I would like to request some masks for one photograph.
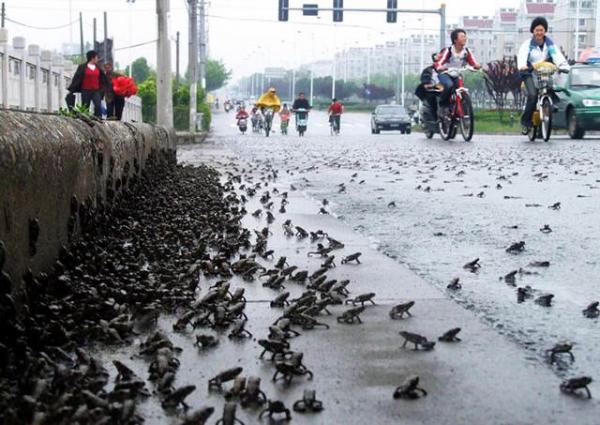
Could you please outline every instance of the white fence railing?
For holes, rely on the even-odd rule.
[[[56,112],[62,107],[66,107],[65,98],[75,68],[71,62],[47,50],[41,50],[39,46],[33,45],[26,46],[25,37],[14,37],[11,47],[8,43],[8,33],[6,29],[0,28],[0,107],[39,112]],[[142,107],[141,100],[137,95],[126,99],[122,120],[142,122]]]

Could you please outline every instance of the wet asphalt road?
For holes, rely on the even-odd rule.
[[[598,154],[595,140],[573,143],[567,140],[530,144],[517,137],[475,137],[474,143],[426,141],[422,135],[370,134],[367,114],[346,115],[340,137],[330,136],[325,115],[312,114],[307,137],[238,135],[231,115],[216,114],[213,134],[207,144],[179,147],[178,158],[182,164],[210,164],[222,173],[243,174],[245,185],[263,181],[268,167],[279,170],[278,178],[260,190],[290,191],[288,212],[278,213],[278,195],[268,247],[301,269],[315,271],[323,259],[307,256],[316,243],[284,236],[281,224],[287,218],[309,230],[321,229],[347,245],[335,258],[360,250],[362,265],[340,265],[326,273],[331,279],[350,279],[351,296],[373,291],[377,305],[366,307],[361,325],[338,324],[335,318],[349,306],[332,306],[332,316],[321,315],[316,318],[331,328],[306,331],[290,341],[293,350],[304,352],[304,364],[315,373],[312,380],[299,376],[290,386],[272,380],[273,364],[257,357],[261,349],[257,343],[282,310],[269,308],[269,302],[278,292],[261,286],[261,281],[245,282],[237,276],[230,280],[233,289],[246,288],[249,338],[239,341],[227,338],[226,332],[207,329],[173,333],[174,316],[162,315],[158,325],[182,351],[176,386],[194,384],[198,388],[186,399],[192,407],[215,406],[215,413],[207,423],[213,424],[222,415],[223,395],[207,391],[206,381],[228,367],[243,366],[245,376],[259,376],[268,398],[282,400],[289,407],[302,396],[303,389],[313,388],[326,407],[322,413],[302,415],[292,411],[293,423],[338,425],[374,423],[439,424],[597,424],[598,401],[565,396],[557,389],[562,379],[584,374],[599,378],[598,320],[584,319],[580,310],[600,296],[597,286],[597,203],[595,159]],[[420,333],[437,342],[437,336],[454,326],[461,326],[462,343],[437,343],[434,350],[425,352],[404,348],[398,330]],[[118,358],[140,375],[146,377],[148,364],[137,355],[141,338],[128,345],[97,353],[105,363]],[[530,300],[517,304],[516,289],[498,278],[521,267],[515,284],[533,286],[535,294],[554,293],[553,307],[541,307]],[[153,396],[140,407],[147,424],[179,424],[184,412],[164,412]],[[416,401],[392,399],[393,389],[411,375],[418,375],[428,395]],[[544,350],[564,339],[574,343],[575,363],[565,360],[551,367],[544,360]],[[416,301],[411,319],[389,320],[389,307],[410,300]],[[215,334],[220,342],[216,349],[199,350],[193,343],[195,333]],[[263,217],[245,216],[242,225],[256,231],[268,225]],[[248,424],[257,423],[259,409],[238,409],[238,417]],[[518,255],[505,252],[506,246],[523,239],[526,249]],[[307,287],[287,281],[285,290],[298,297]],[[445,288],[452,277],[459,277],[463,288],[450,294]],[[482,268],[471,274],[462,265],[478,257]],[[198,290],[201,297],[215,281],[201,277]],[[531,261],[550,260],[550,268],[528,267]],[[246,206],[249,212],[261,207],[256,195]],[[328,198],[327,215],[317,214],[323,198]],[[554,230],[550,234],[538,231],[546,223]],[[596,381],[589,386],[595,398],[598,391]],[[260,261],[270,268],[275,259]],[[561,201],[560,210],[547,207]]]
[[[561,341],[573,342],[576,362],[561,362],[551,366],[560,377],[584,374],[600,379],[600,336],[598,319],[583,318],[582,311],[590,302],[600,299],[600,229],[599,172],[600,138],[588,137],[582,141],[572,141],[565,136],[556,136],[548,143],[527,141],[525,136],[493,136],[476,134],[471,143],[462,142],[459,135],[455,141],[428,140],[421,134],[401,135],[397,132],[370,135],[369,114],[346,114],[343,119],[341,136],[330,136],[325,114],[315,113],[310,117],[307,137],[275,134],[268,138],[254,134],[239,135],[230,116],[217,114],[214,120],[216,138],[249,162],[274,165],[285,180],[316,200],[329,199],[327,209],[338,218],[372,240],[382,252],[404,264],[481,318],[497,331],[514,339],[532,358],[543,359],[548,348]],[[550,293],[555,296],[551,307],[543,307],[530,300],[517,304],[516,288],[505,283],[502,277],[513,270],[521,270],[516,276],[516,286],[532,286],[534,297]],[[525,240],[525,250],[517,255],[504,252],[508,245]],[[446,286],[453,277],[461,277],[462,291],[446,291]],[[475,274],[463,269],[463,265],[476,258],[480,259],[481,267]],[[550,267],[532,267],[533,261],[550,261]],[[548,224],[553,232],[545,233],[539,230]],[[548,208],[559,201],[560,209]]]

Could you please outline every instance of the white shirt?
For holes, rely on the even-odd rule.
[[[558,48],[554,44],[552,41],[546,38],[543,45],[540,46],[531,38],[522,43],[521,47],[519,49],[517,57],[517,65],[519,69],[527,67],[528,63],[532,65],[544,61],[551,59],[555,65],[562,69],[568,69],[569,67],[567,60]]]

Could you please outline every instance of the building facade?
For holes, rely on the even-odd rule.
[[[557,0],[556,7],[556,13],[554,19],[554,39],[556,43],[562,46],[566,55],[570,58],[577,60],[582,50],[600,45],[600,41],[596,29],[597,23],[600,18],[598,4],[598,0]],[[577,2],[579,2],[579,11],[577,11]],[[578,39],[578,44],[576,41],[576,36]]]

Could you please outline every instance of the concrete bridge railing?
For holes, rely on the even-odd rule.
[[[24,37],[14,37],[11,45],[9,45],[8,31],[4,28],[0,28],[0,107],[25,111],[44,112],[56,112],[62,107],[66,107],[65,98],[75,67],[73,63],[47,50],[41,50],[38,45],[27,45]],[[141,99],[137,96],[127,97],[123,115],[123,121],[131,121],[142,122],[142,108]]]
[[[13,288],[18,285],[24,272],[30,269],[36,274],[49,268],[57,257],[61,245],[67,245],[78,231],[79,215],[73,212],[73,208],[96,208],[99,203],[106,203],[123,188],[124,182],[141,173],[150,157],[169,164],[175,164],[176,138],[174,130],[148,124],[136,123],[84,121],[55,115],[0,110],[0,239],[6,245],[7,259],[3,270],[12,276]]]

